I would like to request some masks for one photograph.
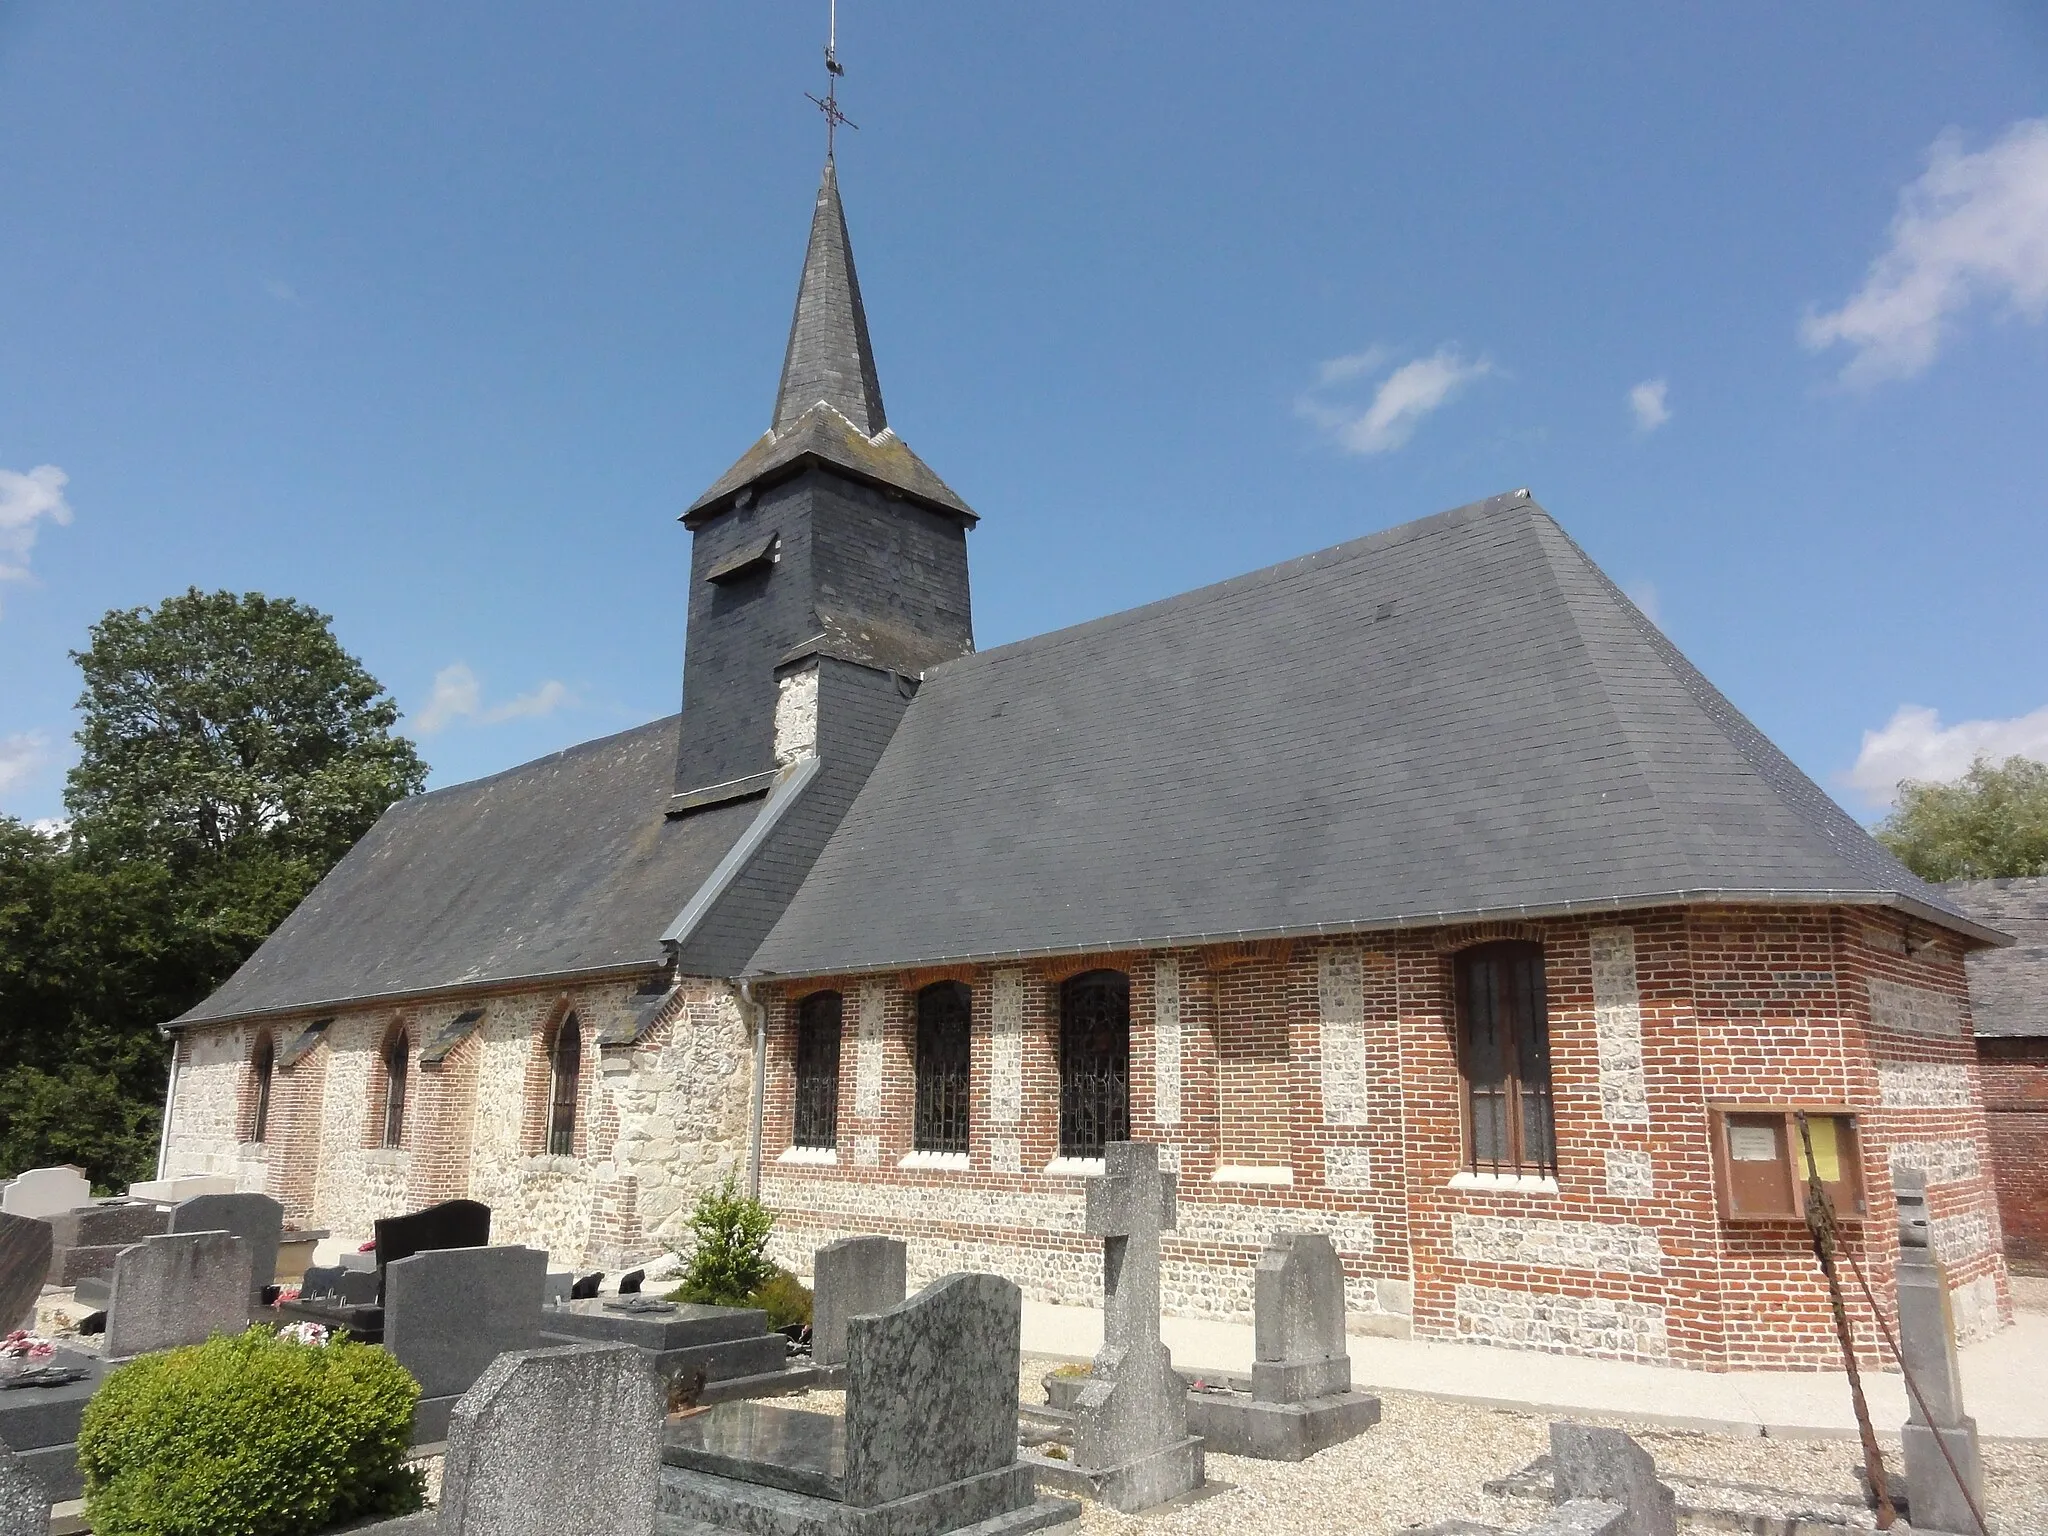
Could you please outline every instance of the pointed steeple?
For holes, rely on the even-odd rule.
[[[780,434],[820,401],[841,413],[869,438],[880,435],[887,423],[866,319],[836,178],[835,162],[827,158],[820,185],[772,425]]]

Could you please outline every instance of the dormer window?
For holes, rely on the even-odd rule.
[[[771,531],[749,541],[714,564],[706,574],[706,580],[715,584],[728,584],[763,572],[779,561],[780,543],[778,532]]]

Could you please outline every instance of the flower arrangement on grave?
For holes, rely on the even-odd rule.
[[[325,1346],[331,1342],[332,1334],[327,1326],[316,1321],[302,1320],[285,1326],[277,1331],[277,1336],[280,1340],[316,1347]]]
[[[411,1513],[422,1503],[421,1477],[405,1463],[418,1385],[401,1364],[383,1349],[338,1338],[310,1348],[311,1338],[288,1338],[259,1325],[240,1335],[217,1335],[205,1344],[144,1356],[110,1373],[85,1409],[78,1440],[88,1522],[100,1536],[304,1536],[363,1518]]]
[[[0,1343],[0,1374],[15,1375],[47,1365],[55,1354],[55,1344],[22,1328],[8,1333]]]
[[[773,1213],[758,1199],[739,1193],[735,1180],[729,1175],[721,1185],[703,1191],[689,1221],[695,1242],[689,1251],[675,1250],[686,1266],[681,1284],[668,1295],[670,1300],[710,1305],[758,1307],[767,1312],[770,1327],[777,1330],[810,1323],[812,1295],[795,1276],[775,1264],[766,1253],[773,1229]]]

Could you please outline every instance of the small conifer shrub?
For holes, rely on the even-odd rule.
[[[144,1356],[110,1374],[85,1408],[78,1441],[88,1521],[98,1536],[305,1536],[359,1517],[410,1513],[421,1506],[420,1475],[403,1463],[419,1386],[395,1358],[380,1349],[344,1340],[311,1345],[257,1327],[239,1336],[218,1335],[205,1344]]]
[[[673,1299],[711,1305],[742,1306],[778,1273],[765,1251],[774,1225],[772,1214],[759,1200],[739,1193],[734,1179],[729,1175],[721,1185],[703,1191],[689,1220],[695,1244],[686,1258],[687,1269]]]

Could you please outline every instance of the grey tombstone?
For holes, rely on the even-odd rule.
[[[1902,1429],[1908,1505],[1914,1529],[1921,1531],[1970,1533],[1978,1528],[1970,1504],[1983,1509],[1983,1478],[1976,1423],[1964,1410],[1949,1294],[1944,1270],[1930,1248],[1923,1171],[1902,1168],[1893,1179],[1900,1212],[1900,1256],[1897,1274],[1899,1345],[1903,1368],[1910,1380],[1908,1420]]]
[[[53,1249],[53,1231],[48,1221],[0,1212],[0,1333],[10,1332],[32,1316],[50,1266]]]
[[[848,1323],[851,1317],[879,1312],[902,1303],[907,1294],[907,1248],[902,1240],[880,1236],[857,1236],[837,1240],[817,1249],[814,1258],[814,1289],[812,1335],[812,1361],[819,1367],[845,1366],[848,1358]]]
[[[545,1250],[502,1246],[426,1250],[392,1263],[385,1270],[383,1344],[420,1383],[423,1399],[459,1395],[478,1382],[491,1362],[503,1353],[534,1349],[540,1344],[541,1310],[547,1265]]]
[[[79,1168],[63,1165],[26,1170],[0,1188],[0,1212],[34,1218],[46,1218],[92,1203],[91,1184]]]
[[[308,1300],[334,1295],[346,1271],[339,1265],[327,1266],[308,1266],[302,1275],[299,1288],[301,1298]]]
[[[48,1283],[68,1287],[89,1276],[110,1276],[117,1255],[127,1247],[168,1231],[169,1211],[147,1202],[114,1201],[86,1205],[51,1216],[53,1248]]]
[[[230,1194],[204,1194],[182,1201],[170,1213],[169,1232],[226,1231],[244,1239],[250,1247],[252,1268],[252,1298],[273,1283],[284,1220],[282,1204],[262,1193],[238,1193]]]
[[[1677,1522],[1674,1492],[1658,1479],[1654,1458],[1627,1434],[1617,1429],[1566,1422],[1553,1422],[1550,1433],[1554,1472],[1553,1501],[1560,1506],[1559,1515],[1577,1505],[1603,1504],[1621,1506],[1625,1519],[1596,1527],[1619,1536],[1676,1536]]]
[[[629,1346],[585,1344],[501,1354],[464,1395],[450,1422],[437,1527],[441,1536],[653,1536],[665,1405],[660,1385],[645,1355]],[[402,1266],[437,1257],[426,1252],[390,1266],[394,1280]],[[543,1262],[533,1288],[536,1307],[546,1255],[531,1249]]]
[[[43,1484],[29,1472],[22,1462],[4,1443],[0,1443],[0,1536],[48,1536],[50,1528],[51,1499]]]
[[[1345,1299],[1343,1266],[1328,1235],[1312,1231],[1276,1231],[1257,1263],[1254,1280],[1254,1358],[1249,1393],[1211,1385],[1190,1393],[1187,1404],[1189,1430],[1203,1438],[1207,1449],[1259,1459],[1300,1460],[1355,1436],[1380,1421],[1381,1405],[1375,1396],[1353,1391],[1344,1329]]]
[[[1081,1491],[1126,1512],[1141,1510],[1191,1491],[1204,1483],[1203,1440],[1188,1433],[1186,1388],[1160,1335],[1160,1235],[1176,1223],[1176,1175],[1160,1169],[1157,1145],[1119,1141],[1105,1147],[1105,1174],[1087,1182],[1086,1231],[1104,1241],[1104,1345],[1074,1403],[1075,1450],[1071,1461],[1033,1461],[1039,1480]]]
[[[115,1263],[103,1353],[111,1359],[205,1342],[215,1332],[240,1333],[249,1323],[251,1256],[248,1243],[228,1232],[216,1231],[154,1236],[121,1251]]]

